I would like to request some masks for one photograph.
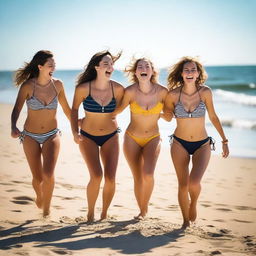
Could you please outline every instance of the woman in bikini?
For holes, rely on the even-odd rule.
[[[49,215],[50,211],[50,204],[52,197],[54,186],[54,171],[59,151],[60,145],[59,130],[57,127],[57,122],[56,115],[58,102],[60,103],[67,118],[70,119],[71,111],[66,99],[63,83],[59,80],[52,77],[55,67],[55,62],[53,58],[53,54],[49,51],[42,50],[36,53],[30,63],[26,63],[24,67],[19,69],[16,73],[15,80],[17,86],[21,85],[19,91],[11,116],[11,135],[14,139],[19,137],[23,144],[23,148],[33,177],[32,184],[36,194],[36,206],[43,209],[43,216]],[[25,101],[27,105],[27,117],[25,121],[24,128],[22,132],[17,128],[16,124]]]
[[[101,181],[104,173],[105,182],[103,189],[103,204],[100,220],[107,219],[107,211],[114,195],[115,191],[115,179],[119,153],[118,131],[118,127],[115,119],[113,119],[112,113],[119,104],[123,96],[124,90],[121,85],[114,81],[110,80],[111,75],[114,70],[113,66],[115,62],[121,55],[113,56],[109,51],[104,51],[95,54],[91,59],[86,67],[84,72],[78,77],[76,88],[73,101],[72,114],[72,120],[71,122],[74,139],[79,146],[82,155],[87,165],[90,175],[90,179],[87,188],[87,200],[88,206],[87,221],[91,223],[94,219],[94,212],[96,201],[98,197]],[[83,103],[83,107],[85,111],[85,117],[82,122],[80,132],[78,129],[78,110],[81,103]]]
[[[160,135],[158,125],[158,119],[163,108],[163,104],[168,91],[167,89],[157,83],[157,74],[151,61],[145,58],[141,58],[133,61],[129,67],[124,71],[128,72],[130,80],[133,84],[126,88],[123,100],[121,105],[114,114],[119,113],[129,105],[130,105],[131,119],[125,134],[123,148],[125,156],[130,167],[134,178],[134,192],[140,211],[136,218],[144,218],[148,211],[148,205],[154,186],[154,172],[160,149]]]
[[[214,146],[212,138],[208,137],[205,125],[205,114],[207,109],[210,120],[218,132],[222,139],[222,155],[225,159],[229,155],[228,142],[218,117],[215,112],[211,89],[204,84],[207,78],[207,75],[201,63],[196,58],[188,57],[184,57],[172,67],[168,76],[168,84],[169,92],[166,98],[165,105],[166,111],[170,117],[175,116],[177,125],[173,135],[171,137],[171,155],[178,179],[178,199],[183,217],[183,223],[182,228],[188,227],[197,217],[196,205],[201,189],[201,180],[209,162],[211,151],[211,145]],[[190,156],[192,156],[191,170],[189,170]]]

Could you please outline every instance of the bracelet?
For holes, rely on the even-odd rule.
[[[224,140],[223,139],[222,144],[228,144],[228,139]]]

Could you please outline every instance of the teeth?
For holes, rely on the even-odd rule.
[[[141,76],[147,76],[147,74],[145,73],[141,73]]]

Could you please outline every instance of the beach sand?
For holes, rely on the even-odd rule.
[[[98,198],[96,209],[96,221],[91,224],[86,224],[86,212],[87,206],[85,194],[85,188],[89,178],[87,170],[77,145],[73,142],[71,131],[63,132],[61,139],[61,150],[56,168],[56,183],[52,200],[51,215],[47,218],[42,217],[41,211],[37,209],[34,202],[34,194],[31,183],[31,176],[22,147],[18,140],[10,138],[10,123],[11,105],[0,104],[0,205],[0,255],[92,255],[174,255],[178,256],[183,255],[201,256],[210,255],[256,255],[256,159],[234,158],[223,159],[219,156],[213,155],[202,182],[202,190],[198,203],[198,219],[191,227],[184,231],[179,229],[182,223],[182,218],[177,199],[177,181],[168,148],[162,148],[155,173],[155,186],[150,203],[148,216],[145,220],[137,221],[132,218],[138,214],[138,209],[133,191],[133,179],[122,152],[121,153],[118,167],[116,192],[109,210],[109,218],[103,222],[98,221],[101,207],[101,197]],[[23,111],[17,126],[21,129],[25,116]]]

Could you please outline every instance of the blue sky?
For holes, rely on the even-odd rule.
[[[158,68],[171,65],[179,58],[185,55],[199,56],[205,65],[223,65],[256,64],[256,0],[152,0],[110,0],[106,1],[68,0],[0,0],[0,32],[1,38],[0,59],[0,70],[11,70],[19,68],[25,61],[29,61],[36,52],[41,49],[48,49],[54,52],[58,69],[81,69],[95,52],[107,49],[115,53],[123,49],[123,56],[116,64],[117,68],[122,68],[128,63],[132,56],[139,57],[145,55],[153,60]]]

